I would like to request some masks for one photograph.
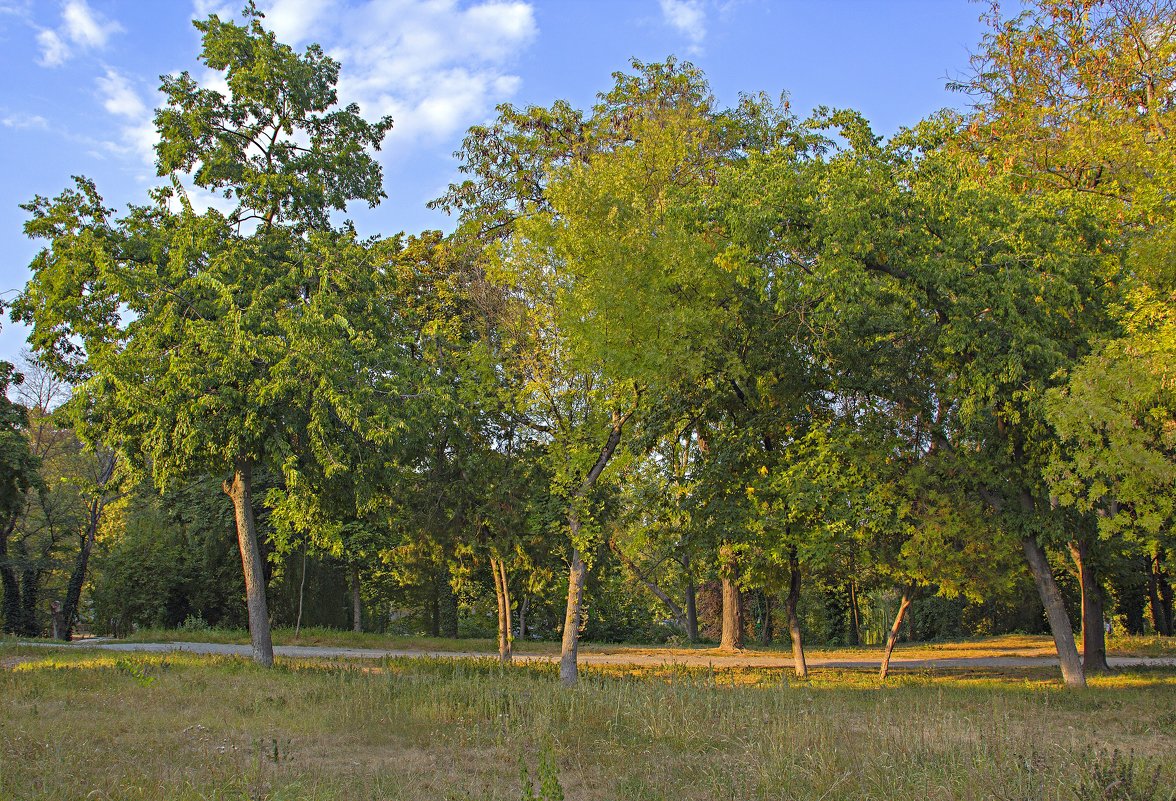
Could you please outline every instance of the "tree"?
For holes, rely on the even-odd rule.
[[[161,487],[187,475],[218,474],[233,505],[244,574],[254,659],[264,665],[273,661],[253,494],[254,469],[307,454],[329,465],[334,459],[338,431],[360,431],[374,439],[393,436],[387,398],[400,396],[397,342],[383,338],[392,311],[383,301],[386,276],[377,254],[348,227],[334,228],[330,216],[358,198],[374,205],[383,197],[380,168],[367,151],[378,147],[392,120],[367,123],[354,105],[336,109],[339,65],[314,45],[301,54],[277,42],[251,6],[244,26],[212,17],[193,23],[202,35],[201,63],[224,73],[229,95],[201,87],[187,72],[162,80],[167,105],[156,112],[158,168],[172,186],[151,192],[151,202],[117,218],[85,178],[53,200],[38,197],[24,207],[32,215],[25,232],[48,243],[31,265],[33,277],[14,306],[16,317],[34,326],[29,342],[49,365],[75,382],[74,400],[93,423],[84,434],[149,469]],[[236,202],[233,212],[196,211],[181,184],[185,174],[194,185]]]

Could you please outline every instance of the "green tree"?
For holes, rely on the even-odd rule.
[[[264,665],[273,663],[262,566],[257,538],[252,481],[256,467],[270,465],[277,469],[302,454],[331,465],[340,431],[361,431],[374,439],[393,435],[389,398],[401,395],[398,354],[384,289],[386,274],[371,244],[359,241],[351,227],[334,228],[330,216],[356,198],[376,205],[382,196],[380,167],[370,155],[391,125],[390,119],[368,124],[354,105],[338,109],[335,88],[340,66],[314,45],[301,54],[277,42],[252,9],[244,26],[212,17],[193,23],[202,35],[201,63],[224,74],[229,95],[202,87],[186,72],[162,80],[167,104],[156,112],[158,173],[171,177],[172,187],[153,191],[150,205],[134,206],[121,219],[105,206],[94,185],[84,179],[55,199],[37,198],[25,207],[32,215],[25,232],[49,243],[31,265],[33,276],[13,311],[34,328],[29,342],[43,359],[76,382],[74,403],[84,407],[91,425],[79,433],[149,467],[160,487],[184,476],[224,475],[223,490],[232,499],[244,572],[254,658]],[[232,213],[196,212],[182,187],[183,178],[236,203]]]

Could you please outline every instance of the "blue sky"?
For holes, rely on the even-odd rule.
[[[967,99],[944,89],[946,80],[965,71],[984,28],[978,18],[987,5],[960,0],[356,0],[258,0],[268,25],[286,42],[301,47],[316,41],[343,63],[340,95],[358,102],[368,117],[391,113],[397,123],[381,154],[388,198],[377,210],[355,209],[353,215],[364,234],[449,228],[449,219],[424,207],[457,175],[453,154],[467,126],[490,119],[498,102],[547,105],[559,97],[585,107],[633,57],[657,62],[672,53],[705,69],[720,104],[733,104],[739,92],[789,93],[794,110],[802,115],[818,104],[859,109],[886,135],[943,107],[964,107]],[[155,135],[150,122],[161,74],[188,70],[199,78],[213,80],[195,60],[199,38],[189,21],[213,13],[235,17],[243,3],[218,0],[0,0],[0,149],[5,163],[0,191],[0,291],[8,300],[23,286],[36,245],[21,234],[25,213],[17,207],[37,194],[56,195],[78,173],[94,179],[110,206],[143,201],[155,179],[151,149]],[[6,320],[0,333],[0,357],[13,361],[23,346],[24,331]]]

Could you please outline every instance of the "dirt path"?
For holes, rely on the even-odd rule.
[[[789,655],[762,653],[722,654],[711,651],[677,651],[670,649],[660,652],[646,649],[632,653],[580,653],[579,662],[586,665],[621,665],[639,667],[654,667],[677,665],[723,668],[741,667],[790,668],[794,663]],[[363,649],[338,647],[281,645],[274,648],[276,656],[296,658],[335,658],[358,659],[404,658],[462,659],[492,658],[495,654],[483,652]],[[70,644],[56,643],[21,643],[39,645],[147,653],[186,652],[195,654],[249,656],[251,652],[248,645],[191,642],[133,643],[96,639],[87,639]],[[1056,656],[969,656],[934,658],[908,658],[897,655],[890,660],[893,667],[924,669],[957,668],[1029,668],[1057,666]],[[881,658],[852,656],[847,658],[813,655],[807,661],[810,667],[877,669]],[[1113,667],[1163,666],[1176,668],[1176,657],[1108,657],[1108,663]],[[515,660],[521,662],[553,662],[558,660],[558,654],[515,654]]]

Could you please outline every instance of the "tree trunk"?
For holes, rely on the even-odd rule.
[[[301,626],[303,611],[304,594],[307,571],[307,553],[305,545],[303,549],[302,570],[299,591],[296,619],[295,638],[299,636]]]
[[[224,482],[223,489],[231,498],[234,506],[236,525],[245,581],[248,617],[253,657],[254,661],[266,667],[272,666],[274,658],[270,626],[267,607],[264,568],[257,536],[252,500],[251,461],[244,457],[237,457],[232,480]]]
[[[1148,584],[1150,613],[1154,632],[1159,635],[1170,636],[1171,632],[1167,627],[1159,591],[1159,555],[1154,555],[1148,559]]]
[[[22,610],[19,581],[16,569],[9,561],[9,541],[11,534],[15,527],[15,519],[0,530],[0,582],[3,588],[3,633],[18,634],[21,628]],[[1158,602],[1154,608],[1158,609]]]
[[[913,598],[914,584],[909,582],[904,588],[899,608],[888,637],[883,658],[880,669],[880,680],[884,682],[887,677],[892,652],[898,639],[901,627]]]
[[[759,641],[761,645],[768,646],[772,643],[774,634],[773,627],[772,609],[773,595],[765,591],[760,591],[761,611],[761,621],[759,633]]]
[[[1097,672],[1105,672],[1109,669],[1106,659],[1106,649],[1102,592],[1093,566],[1089,557],[1088,543],[1083,538],[1069,542],[1069,549],[1077,570],[1081,592],[1081,633],[1083,644],[1083,668],[1086,675]]]
[[[851,574],[848,585],[849,593],[849,605],[850,617],[849,645],[857,647],[861,644],[860,619],[860,613],[857,590],[856,579]],[[851,564],[851,570],[854,568]]]
[[[360,579],[360,573],[358,564],[352,564],[350,574],[350,584],[352,608],[352,631],[360,634],[363,630],[362,619],[362,603]]]
[[[694,643],[698,641],[698,626],[696,592],[696,587],[692,577],[688,577],[685,592],[686,631],[689,642]]]
[[[807,677],[807,666],[804,654],[802,634],[797,610],[799,601],[801,584],[801,571],[795,548],[791,552],[789,561],[790,569],[789,591],[786,601],[786,607],[792,648],[794,659],[794,670],[797,676],[801,678]]]
[[[725,544],[720,549],[720,562],[722,585],[722,627],[720,649],[726,651],[734,651],[744,649],[743,630],[742,599],[737,583],[738,565],[732,546]]]
[[[526,614],[528,610],[531,596],[529,594],[525,594],[518,613],[518,635],[521,640],[526,637]]]
[[[575,685],[578,680],[578,644],[582,613],[583,591],[586,578],[586,565],[577,549],[572,547],[569,575],[569,585],[565,618],[562,636],[562,645],[560,665],[560,680],[566,686]],[[573,542],[578,533],[579,527],[578,520],[573,519]]]
[[[38,622],[37,607],[40,595],[41,571],[35,568],[29,567],[24,570],[21,575],[21,634],[30,637],[40,637],[42,633],[41,628]]]
[[[491,558],[491,568],[495,578],[495,585],[499,608],[499,658],[501,663],[506,664],[512,661],[513,644],[511,612],[511,603],[508,579],[504,562],[499,559]]]
[[[1087,686],[1077,651],[1070,621],[1065,609],[1064,602],[1053,577],[1043,548],[1031,534],[1022,539],[1023,549],[1046,613],[1057,651],[1063,679],[1067,686],[1078,688]]]

